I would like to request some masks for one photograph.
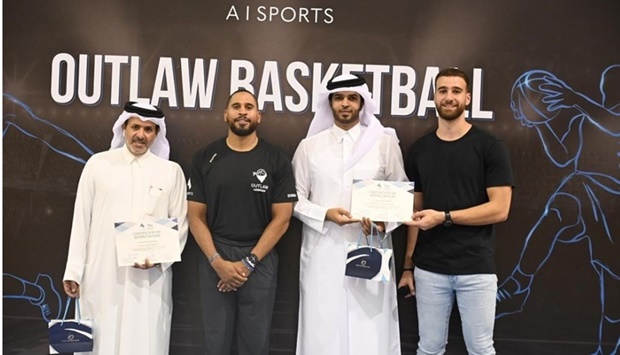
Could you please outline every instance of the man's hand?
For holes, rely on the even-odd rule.
[[[241,261],[233,262],[227,261],[220,257],[220,258],[215,259],[211,265],[214,269],[220,278],[217,286],[220,292],[225,292],[235,291],[240,287],[248,280],[249,273]]]
[[[217,286],[220,291],[223,292],[237,291],[238,288],[242,287],[245,282],[240,283],[238,282],[227,283],[220,279]],[[237,262],[233,262],[232,264],[239,275],[245,275],[247,279],[252,271],[247,268],[241,261]]]
[[[446,213],[430,209],[422,210],[423,211],[414,212],[412,216],[412,220],[404,222],[403,223],[409,226],[417,227],[422,230],[427,230],[432,228],[440,224],[444,221]]]
[[[72,280],[64,280],[63,283],[63,287],[66,294],[70,297],[74,298],[79,297],[80,291],[80,285],[76,282]]]
[[[328,209],[325,216],[327,220],[335,223],[342,226],[348,224],[352,223],[359,222],[359,219],[353,219],[352,216],[348,210],[341,208],[337,207]]]
[[[147,259],[145,259],[144,264],[134,263],[133,267],[145,270],[155,267],[158,267],[162,264],[153,264]]]
[[[374,223],[374,231],[372,227],[373,223],[369,218],[363,217],[360,223],[361,223],[363,230],[363,231],[365,235],[370,235],[372,231],[373,232],[377,233],[381,233],[385,232],[385,223],[383,222],[378,222]]]
[[[402,287],[409,287],[410,293],[409,293],[403,297],[408,298],[415,296],[415,289],[413,271],[409,270],[405,270],[402,275],[399,283],[398,286],[399,290]]]

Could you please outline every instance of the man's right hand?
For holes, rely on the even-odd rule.
[[[240,262],[232,262],[225,260],[220,257],[213,261],[212,266],[220,278],[220,282],[218,282],[218,289],[223,292],[234,291],[243,285],[248,279],[249,275],[242,271],[246,268],[240,268],[244,265]]]
[[[64,280],[63,283],[63,287],[66,294],[70,297],[74,298],[79,297],[79,291],[80,285],[76,282],[72,280]]]
[[[359,219],[353,219],[352,216],[348,210],[341,208],[337,207],[335,208],[331,208],[327,210],[325,218],[330,221],[342,226],[347,224],[359,222]]]
[[[398,285],[398,289],[399,288],[408,286],[410,291],[407,295],[403,297],[408,298],[415,296],[415,289],[413,272],[411,271],[405,271],[402,276]]]

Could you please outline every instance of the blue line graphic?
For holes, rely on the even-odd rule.
[[[607,302],[619,302],[611,298],[611,289],[619,287],[620,275],[619,264],[620,246],[614,243],[620,234],[620,226],[612,208],[620,196],[620,99],[618,92],[620,81],[620,64],[610,66],[603,71],[600,81],[601,101],[597,101],[573,89],[553,74],[542,70],[533,70],[525,73],[513,84],[511,106],[515,119],[525,126],[536,130],[547,156],[558,169],[570,169],[549,198],[538,220],[528,233],[520,257],[511,274],[499,285],[497,297],[497,319],[522,312],[535,284],[534,279],[553,252],[556,243],[571,244],[586,240],[590,257],[590,264],[598,276],[599,285],[600,313],[598,347],[592,355],[617,355],[620,348],[620,314],[612,314]],[[604,352],[602,339],[612,339],[616,345],[610,352]],[[597,164],[596,157],[602,157]]]
[[[59,292],[55,289],[53,280],[48,274],[39,274],[34,283],[28,281],[17,276],[7,273],[3,273],[3,285],[4,291],[3,298],[12,299],[27,300],[33,305],[39,307],[43,320],[48,322],[52,319],[59,319],[62,307],[62,301]]]
[[[4,98],[16,104],[27,112],[30,118],[37,122],[39,122],[45,126],[51,127],[57,131],[63,136],[67,137],[74,142],[90,156],[94,154],[92,150],[69,132],[51,122],[37,116],[30,107],[15,97],[7,93],[3,93]],[[13,114],[7,114],[3,116],[4,124],[3,137],[6,135],[10,127],[14,127],[26,136],[39,140],[55,152],[59,154],[82,164],[87,163],[84,159],[68,152],[63,151],[55,147],[45,140],[29,132],[13,122],[7,119],[18,117]]]
[[[44,321],[48,322],[52,319],[59,319],[61,315],[62,301],[59,293],[54,286],[53,279],[47,274],[39,274],[34,282],[29,281],[14,275],[7,273],[3,273],[3,298],[7,299],[26,300],[38,308]],[[79,148],[90,156],[94,154],[92,150],[69,132],[59,126],[36,115],[29,106],[10,94],[4,93],[3,98],[19,106],[27,113],[29,118],[46,127],[50,127],[77,144]],[[44,139],[30,132],[14,122],[17,117],[15,114],[5,114],[3,117],[4,124],[3,137],[5,137],[10,128],[13,127],[26,136],[41,141],[54,152],[85,165],[86,160],[73,154],[57,148]]]

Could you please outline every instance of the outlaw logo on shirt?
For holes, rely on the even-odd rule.
[[[251,187],[253,191],[257,192],[261,192],[265,193],[268,190],[269,186],[263,184],[268,175],[266,171],[261,168],[254,172],[253,171],[253,176],[257,178],[260,183],[251,183]]]
[[[267,176],[267,174],[265,170],[261,168],[262,169],[259,169],[255,172],[253,172],[253,176],[256,176],[258,180],[262,183],[263,183]]]

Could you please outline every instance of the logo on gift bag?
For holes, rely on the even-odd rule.
[[[349,276],[367,279],[372,279],[379,273],[382,263],[382,254],[370,247],[357,247],[355,244],[353,249],[348,252],[347,256],[346,275]]]

